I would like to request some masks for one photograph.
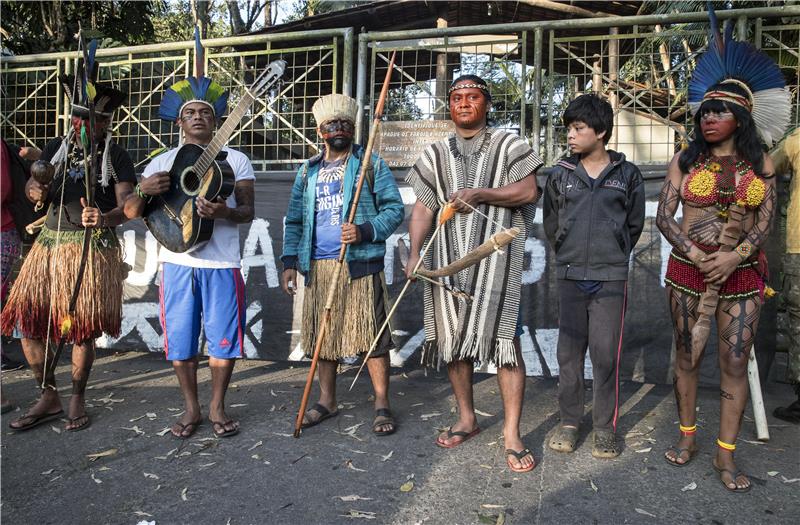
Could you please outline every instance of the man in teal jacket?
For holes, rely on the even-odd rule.
[[[293,296],[297,286],[297,270],[304,275],[306,286],[303,307],[302,342],[306,355],[310,357],[315,347],[316,330],[323,313],[328,289],[337,268],[337,259],[342,243],[349,245],[338,286],[325,342],[320,352],[319,371],[320,399],[304,416],[303,429],[338,415],[336,395],[337,359],[357,356],[368,351],[375,334],[386,318],[385,302],[387,298],[382,272],[386,240],[404,220],[404,206],[394,178],[386,163],[375,154],[358,203],[354,223],[346,223],[363,161],[364,148],[353,143],[357,105],[354,99],[333,93],[319,99],[312,108],[319,134],[325,142],[322,152],[304,163],[295,179],[285,221],[282,286],[285,292]],[[381,436],[394,433],[396,426],[388,400],[389,352],[393,345],[389,329],[385,331],[367,363],[375,393],[375,419],[372,432]]]

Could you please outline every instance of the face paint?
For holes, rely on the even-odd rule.
[[[340,135],[335,136],[325,136],[324,139],[326,143],[332,151],[336,151],[340,152],[348,149],[352,143],[352,136]]]
[[[331,134],[340,131],[347,133],[353,134],[355,130],[354,124],[348,120],[331,120],[327,121],[320,126],[320,132],[323,134]]]
[[[95,117],[95,137],[100,137],[104,135],[109,122],[107,118],[103,117]],[[89,123],[89,119],[83,119],[76,116],[71,116],[71,125],[76,135],[80,136],[82,128],[85,124],[88,130]]]
[[[457,89],[462,83],[460,81],[455,90],[450,95],[450,114],[451,118],[457,127],[464,129],[478,129],[486,125],[486,117],[488,110],[489,103],[487,98],[483,92],[477,88],[467,88]],[[469,82],[462,82],[468,84]]]
[[[702,116],[700,120],[700,126],[704,139],[709,143],[720,143],[730,138],[736,131],[738,123],[734,115],[729,112],[723,112],[721,113],[707,113]]]
[[[324,122],[319,127],[319,131],[325,142],[332,151],[340,152],[349,149],[353,141],[355,127],[353,123],[348,120],[336,119]]]

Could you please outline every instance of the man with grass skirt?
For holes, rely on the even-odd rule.
[[[44,224],[18,275],[2,313],[2,333],[8,336],[17,328],[22,332],[22,349],[38,386],[42,387],[40,399],[22,416],[9,424],[13,430],[22,431],[63,416],[62,403],[55,385],[52,360],[55,348],[63,330],[66,343],[72,343],[72,389],[65,430],[78,431],[90,426],[90,419],[85,409],[85,390],[95,355],[94,340],[104,333],[117,337],[120,330],[123,284],[127,271],[114,228],[125,221],[122,205],[136,181],[133,163],[125,150],[112,141],[110,127],[112,115],[127,97],[125,93],[90,80],[94,88],[95,126],[90,130],[88,89],[82,85],[83,75],[65,76],[60,78],[65,91],[72,101],[70,129],[66,137],[53,140],[46,145],[41,156],[43,171],[53,169],[52,182],[44,184],[31,177],[25,187],[25,194],[32,203],[47,203],[48,208]],[[94,207],[87,206],[87,178],[85,156],[91,154],[89,132],[97,146],[97,156],[93,164],[95,170]],[[91,237],[85,272],[79,290],[74,314],[70,315],[69,305],[83,256],[84,235],[87,228]],[[92,70],[91,80],[96,78],[97,63]]]
[[[336,385],[337,359],[357,356],[368,351],[377,331],[386,319],[384,303],[387,298],[382,272],[386,240],[404,220],[404,205],[394,178],[386,163],[374,153],[358,205],[354,223],[346,223],[364,158],[364,148],[353,143],[357,110],[356,101],[346,95],[332,94],[320,98],[312,108],[320,137],[326,142],[322,151],[302,165],[295,179],[286,216],[282,261],[284,265],[282,288],[292,296],[296,290],[298,269],[305,277],[306,287],[303,300],[302,344],[307,355],[311,357],[315,348],[317,328],[323,315],[329,287],[339,266],[337,261],[342,243],[349,245],[338,284],[328,334],[320,351],[319,368],[320,400],[304,414],[303,428],[308,428],[337,415]],[[375,417],[372,430],[376,436],[386,436],[397,429],[389,404],[388,393],[391,340],[390,331],[385,329],[367,363],[375,394]]]

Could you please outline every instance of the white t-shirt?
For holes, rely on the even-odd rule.
[[[207,243],[202,244],[195,248],[183,253],[175,253],[161,246],[159,252],[159,261],[198,268],[239,268],[241,264],[238,224],[224,219],[216,219],[214,223],[212,236]],[[247,156],[239,151],[224,147],[223,151],[227,152],[226,160],[233,170],[236,181],[255,179],[254,170]],[[178,149],[174,149],[158,156],[146,166],[142,176],[147,177],[157,172],[169,171],[177,154]],[[226,200],[227,206],[232,208],[236,206],[236,198],[232,193]]]

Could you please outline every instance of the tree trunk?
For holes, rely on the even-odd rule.
[[[667,43],[663,42],[659,44],[659,52],[661,64],[665,74],[667,85],[670,95],[674,98],[677,94],[675,80],[670,72],[671,64]],[[655,33],[662,33],[662,27],[658,23],[655,27]]]
[[[229,18],[231,29],[233,35],[238,35],[246,33],[248,30],[240,12],[237,0],[226,0],[229,13]]]
[[[200,27],[200,34],[201,38],[206,38],[209,21],[209,9],[210,0],[191,0],[191,7],[194,23]]]

